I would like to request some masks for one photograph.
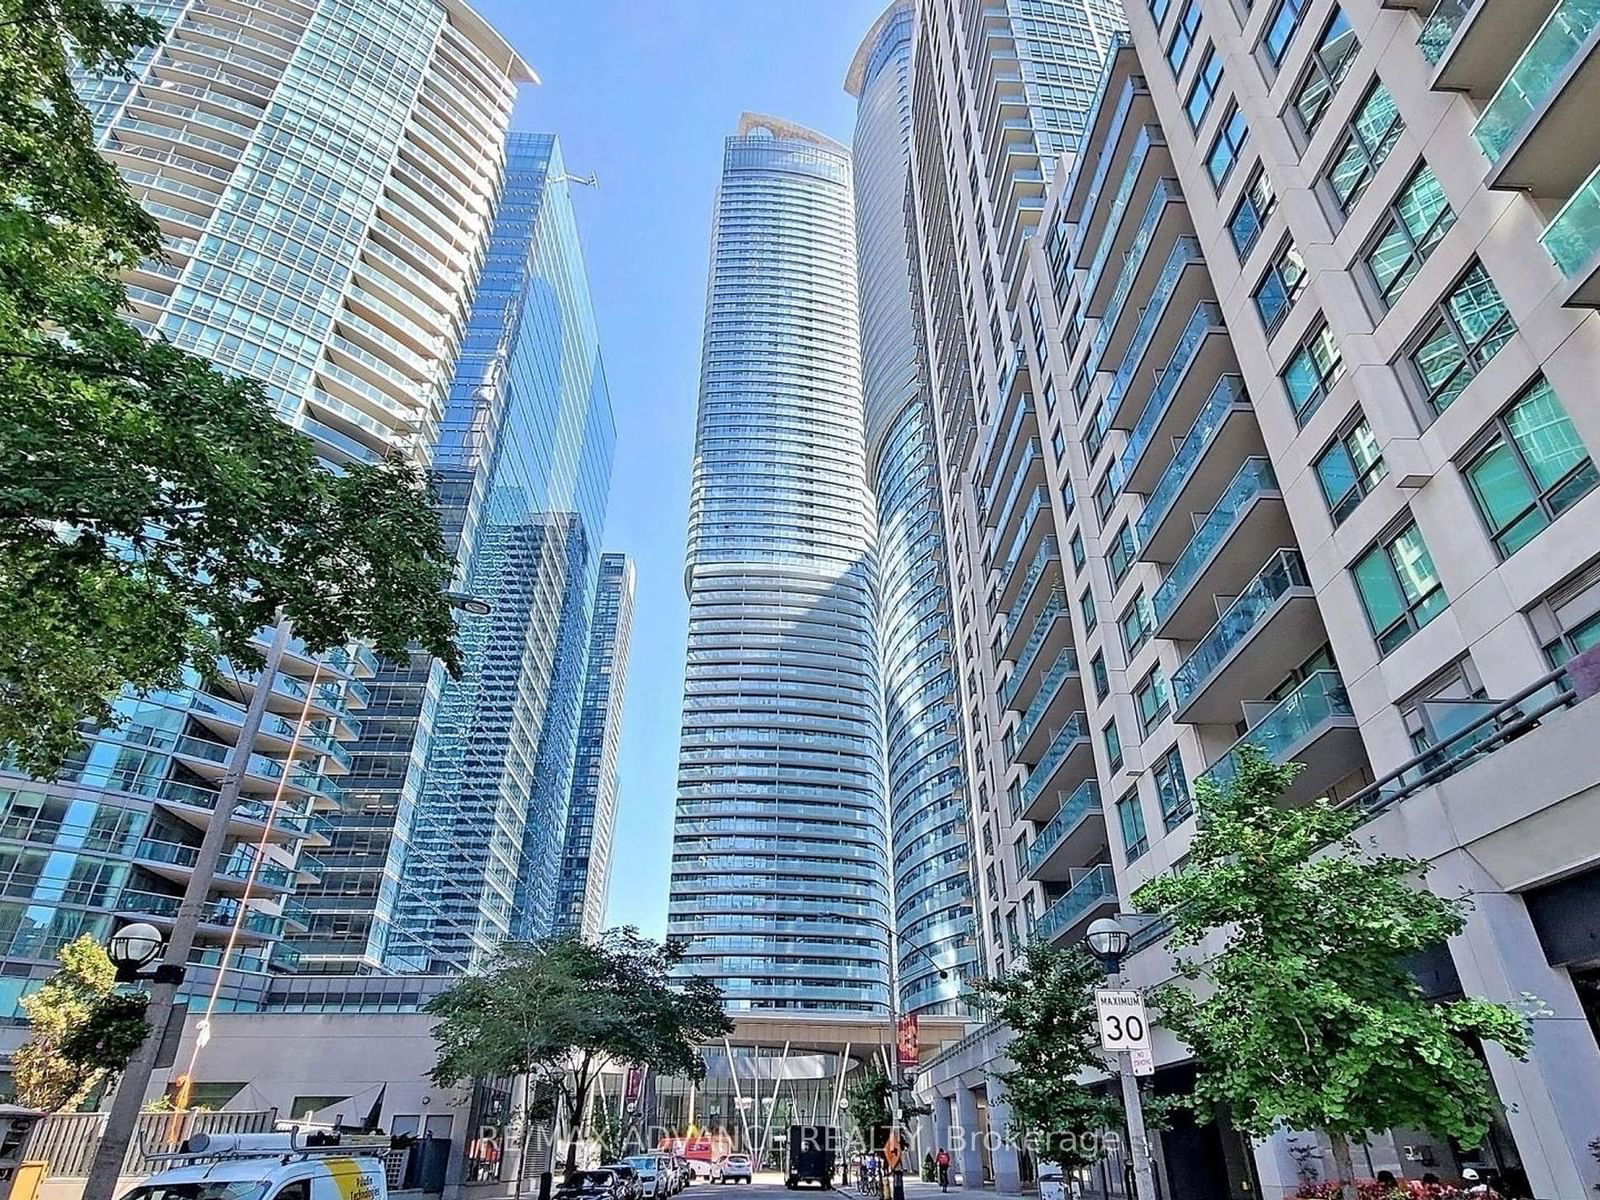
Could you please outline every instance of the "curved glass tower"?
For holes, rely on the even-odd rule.
[[[919,379],[905,208],[910,160],[913,7],[910,0],[897,0],[867,32],[844,84],[859,101],[854,146],[863,384],[869,476],[877,501],[878,627],[886,741],[887,793],[894,867],[900,1003],[904,1011],[957,1012],[962,979],[976,960],[965,777],[952,656],[948,578],[928,394]]]
[[[792,1010],[878,1014],[886,1011],[889,892],[883,813],[883,751],[873,628],[873,507],[866,480],[857,299],[855,216],[849,151],[826,137],[780,120],[747,114],[727,142],[714,219],[686,573],[690,620],[669,919],[669,934],[692,942],[684,972],[716,981],[733,1012]]]

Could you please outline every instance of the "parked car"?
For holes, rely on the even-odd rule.
[[[633,1200],[630,1189],[611,1169],[590,1169],[579,1171],[563,1179],[556,1189],[556,1195],[564,1200]]]
[[[674,1155],[673,1160],[680,1182],[680,1190],[689,1187],[695,1179],[695,1171],[692,1162],[684,1156]]]
[[[640,1187],[640,1194],[643,1200],[655,1200],[659,1197],[663,1198],[669,1195],[670,1179],[661,1171],[661,1163],[654,1155],[648,1154],[628,1156],[624,1162],[637,1173]]]
[[[620,1186],[616,1200],[645,1200],[642,1182],[638,1171],[632,1166],[626,1163],[601,1164],[600,1169],[609,1171],[616,1175]]]
[[[712,1164],[711,1182],[716,1183],[742,1182],[748,1184],[753,1181],[753,1166],[751,1157],[746,1154],[729,1154]]]

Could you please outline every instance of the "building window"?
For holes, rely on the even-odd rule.
[[[1065,452],[1065,443],[1063,431],[1058,427],[1052,435],[1051,445],[1055,460],[1059,464],[1064,460]]]
[[[1129,571],[1135,558],[1137,548],[1134,534],[1129,522],[1125,520],[1118,529],[1107,557],[1108,566],[1114,587],[1120,583]]]
[[[1108,465],[1095,491],[1095,506],[1097,514],[1103,523],[1115,503],[1117,496],[1116,482],[1113,476],[1112,468]]]
[[[1192,127],[1198,129],[1210,107],[1220,83],[1222,74],[1222,62],[1214,46],[1208,44],[1195,78],[1190,87],[1185,108]]]
[[[1141,587],[1121,616],[1118,623],[1124,645],[1126,658],[1130,661],[1152,634],[1154,626],[1153,607]]]
[[[1081,413],[1091,391],[1091,376],[1086,368],[1080,368],[1080,372],[1075,379],[1072,388],[1074,400],[1074,412]]]
[[[1277,7],[1266,26],[1262,44],[1271,63],[1275,66],[1280,64],[1311,0],[1279,0]]]
[[[1392,96],[1381,81],[1375,81],[1356,112],[1327,170],[1328,183],[1341,208],[1347,212],[1359,199],[1403,130],[1404,124]]]
[[[1178,20],[1167,48],[1166,59],[1175,78],[1180,74],[1189,53],[1196,39],[1201,22],[1201,14],[1197,0],[1187,0]]]
[[[1044,406],[1046,414],[1053,414],[1056,403],[1055,389],[1053,383],[1053,377],[1048,377],[1045,382],[1043,393]]]
[[[1316,128],[1360,48],[1360,44],[1342,10],[1337,7],[1328,23],[1294,95],[1293,105],[1307,136]]]
[[[1385,305],[1393,305],[1454,221],[1454,215],[1442,187],[1431,168],[1424,162],[1415,171],[1391,204],[1389,215],[1365,261]]]
[[[1235,104],[1231,104],[1218,132],[1213,141],[1206,162],[1208,173],[1214,187],[1219,191],[1230,173],[1248,139],[1248,128],[1243,115]]]
[[[1351,568],[1380,653],[1391,652],[1448,607],[1449,601],[1418,527],[1412,521],[1399,532],[1370,549]]]
[[[1427,400],[1436,412],[1443,412],[1460,394],[1480,370],[1510,339],[1517,329],[1495,285],[1480,262],[1474,261],[1453,289],[1437,306],[1434,320],[1410,358],[1427,391]]]
[[[1104,405],[1100,405],[1085,423],[1084,444],[1087,464],[1092,466],[1105,442],[1110,426],[1110,419],[1108,411]]]
[[[1302,259],[1293,243],[1288,241],[1279,251],[1253,293],[1253,299],[1265,331],[1270,338],[1305,287],[1307,272]]]
[[[1387,473],[1378,445],[1363,414],[1348,430],[1329,445],[1313,464],[1335,525],[1342,523]]]
[[[1027,302],[1030,324],[1033,334],[1037,357],[1042,364],[1046,361],[1048,348],[1045,328],[1036,292],[1030,291],[1027,297]]]
[[[1262,229],[1274,210],[1277,198],[1263,168],[1257,165],[1230,219],[1229,230],[1236,251],[1242,263],[1254,246]]]
[[[1079,606],[1086,636],[1097,626],[1097,612],[1091,589],[1086,589],[1079,598]]]
[[[1547,381],[1540,377],[1491,426],[1486,441],[1463,471],[1499,554],[1506,558],[1524,545],[1594,487],[1598,474],[1570,419]]]
[[[1164,826],[1167,832],[1171,832],[1193,814],[1193,804],[1189,795],[1180,755],[1175,745],[1156,763],[1152,773]]]
[[[1291,407],[1299,425],[1303,426],[1344,372],[1342,356],[1326,321],[1319,323],[1294,353],[1281,376]]]
[[[1115,716],[1102,729],[1102,736],[1107,758],[1107,770],[1109,774],[1120,770],[1123,764],[1123,754]]]
[[[1086,561],[1086,553],[1084,541],[1080,530],[1075,530],[1069,542],[1069,550],[1075,573],[1081,571]]]
[[[1091,676],[1094,689],[1097,700],[1103,701],[1109,693],[1109,678],[1103,652],[1097,652],[1091,661]]]
[[[1125,861],[1131,864],[1148,851],[1148,839],[1139,795],[1136,787],[1131,789],[1115,803],[1124,843]]]
[[[1170,7],[1170,0],[1148,0],[1150,12],[1155,25],[1159,29],[1164,22]]]
[[[1135,701],[1140,723],[1141,733],[1146,738],[1171,712],[1171,695],[1169,686],[1161,667],[1156,664],[1135,691]]]
[[[1070,479],[1063,481],[1060,490],[1060,494],[1064,509],[1064,515],[1070,518],[1075,508],[1075,494]]]

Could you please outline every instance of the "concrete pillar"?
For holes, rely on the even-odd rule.
[[[976,1095],[964,1082],[958,1081],[955,1096],[955,1108],[951,1150],[953,1162],[960,1175],[962,1188],[979,1190],[983,1185],[981,1131]]]
[[[1022,1191],[1017,1138],[1011,1127],[1011,1110],[1005,1099],[1004,1083],[991,1075],[986,1082],[988,1101],[988,1124],[996,1192],[1003,1195],[1020,1195]]]
[[[1450,948],[1465,994],[1522,1006],[1529,994],[1539,1001],[1532,1023],[1534,1044],[1528,1062],[1519,1062],[1494,1045],[1485,1046],[1488,1062],[1534,1196],[1591,1196],[1600,1184],[1600,1170],[1587,1144],[1596,1136],[1595,1114],[1600,1112],[1600,1048],[1583,1012],[1569,973],[1548,963],[1522,897],[1502,891],[1496,880],[1465,852],[1457,851],[1438,859],[1429,884],[1439,895],[1473,892],[1473,908],[1462,933],[1451,940]]]
[[[933,1149],[935,1153],[941,1148],[949,1149],[952,1141],[952,1117],[951,1108],[953,1100],[952,1095],[935,1092],[932,1099]]]
[[[1319,1143],[1315,1134],[1300,1132],[1280,1132],[1267,1139],[1251,1139],[1257,1172],[1261,1184],[1262,1200],[1286,1200],[1295,1195],[1305,1180],[1301,1174],[1302,1166],[1307,1160],[1316,1168],[1316,1179],[1325,1178]]]

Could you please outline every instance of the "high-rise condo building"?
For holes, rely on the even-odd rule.
[[[617,801],[618,754],[625,695],[635,589],[635,567],[625,554],[608,553],[601,556],[599,582],[594,601],[576,757],[559,880],[555,930],[593,938],[600,933],[605,919]]]
[[[429,461],[501,183],[506,129],[518,84],[533,78],[524,61],[479,17],[457,2],[259,3],[140,3],[166,27],[160,44],[139,55],[129,78],[79,80],[102,149],[161,227],[165,252],[127,275],[133,323],[264,384],[282,419],[309,434],[329,462],[371,461],[389,452]],[[197,940],[189,987],[205,994],[231,931],[237,937],[222,1005],[253,1004],[264,988],[267,965],[293,965],[283,935],[305,929],[306,911],[288,893],[324,868],[304,847],[326,844],[330,817],[351,802],[343,787],[377,661],[362,647],[314,658],[292,640],[272,676],[224,664],[220,680],[120,702],[124,725],[92,735],[60,779],[47,785],[15,778],[0,782],[0,823],[8,899],[0,907],[0,945],[12,997],[44,973],[61,944],[85,932],[103,940],[125,918],[171,923],[253,693],[268,688],[268,715],[246,758],[242,798]]]
[[[691,941],[685,970],[718,983],[732,1012],[798,1010],[883,1015],[888,1011],[887,962],[890,912],[872,564],[873,504],[866,477],[860,361],[854,204],[849,150],[821,135],[774,118],[747,113],[725,145],[713,227],[686,571],[689,608],[688,652],[669,910],[669,934]]]
[[[553,135],[514,133],[509,136],[505,190],[451,395],[452,419],[438,459],[447,524],[471,533],[463,562],[465,591],[493,606],[489,615],[462,623],[460,638],[466,666],[460,679],[443,683],[433,722],[418,804],[396,867],[398,936],[385,963],[393,969],[451,973],[475,965],[505,938],[537,936],[551,930],[583,695],[584,667],[616,435],[564,160]]]
[[[1484,1051],[1506,1111],[1481,1147],[1450,1145],[1416,1131],[1374,1131],[1369,1170],[1452,1178],[1471,1165],[1507,1196],[1581,1195],[1597,1183],[1587,1114],[1600,1105],[1600,850],[1592,695],[1600,636],[1600,471],[1600,417],[1588,396],[1600,365],[1595,187],[1600,133],[1585,117],[1600,36],[1600,8],[1573,0],[1383,3],[1378,0],[1137,0],[1095,90],[1078,161],[1056,172],[1019,271],[994,295],[983,258],[946,257],[932,233],[948,219],[960,243],[987,243],[994,227],[967,205],[966,171],[992,171],[990,154],[947,132],[984,117],[973,71],[979,6],[935,0],[917,46],[942,71],[916,115],[919,250],[962,301],[929,288],[922,317],[953,378],[975,379],[977,454],[942,436],[957,511],[981,514],[1027,470],[1048,494],[1036,555],[974,567],[972,548],[956,545],[958,633],[977,645],[972,722],[1007,782],[983,872],[1003,885],[984,899],[992,965],[1011,960],[1028,937],[1068,945],[1094,916],[1120,911],[1138,929],[1128,973],[1146,987],[1171,976],[1163,929],[1133,911],[1132,896],[1154,874],[1182,869],[1195,830],[1194,781],[1227,782],[1241,743],[1305,765],[1285,801],[1327,799],[1365,812],[1362,839],[1431,862],[1430,887],[1475,896],[1465,930],[1413,965],[1428,996],[1540,997],[1529,1060]],[[1182,1116],[1158,1137],[1165,1195],[1293,1195],[1301,1162],[1326,1155],[1313,1133],[1243,1140],[1222,1113],[1202,1123]],[[997,1079],[971,1090],[985,1063],[1003,1064],[1003,1033],[923,1065],[935,1126],[970,1125],[982,1101],[1004,1103]],[[1036,651],[1057,637],[1075,652],[1071,701],[1056,701]],[[1157,1036],[1155,1086],[1182,1092],[1194,1074],[1183,1047]],[[1093,1194],[1123,1194],[1113,1162]]]
[[[918,360],[906,220],[911,122],[911,57],[914,10],[910,0],[896,0],[867,33],[847,74],[845,89],[859,100],[853,149],[859,278],[863,392],[869,482],[877,503],[878,635],[886,746],[886,795],[894,868],[899,1006],[905,1012],[956,1012],[964,983],[978,961],[964,753],[956,697],[949,586],[929,399]]]

